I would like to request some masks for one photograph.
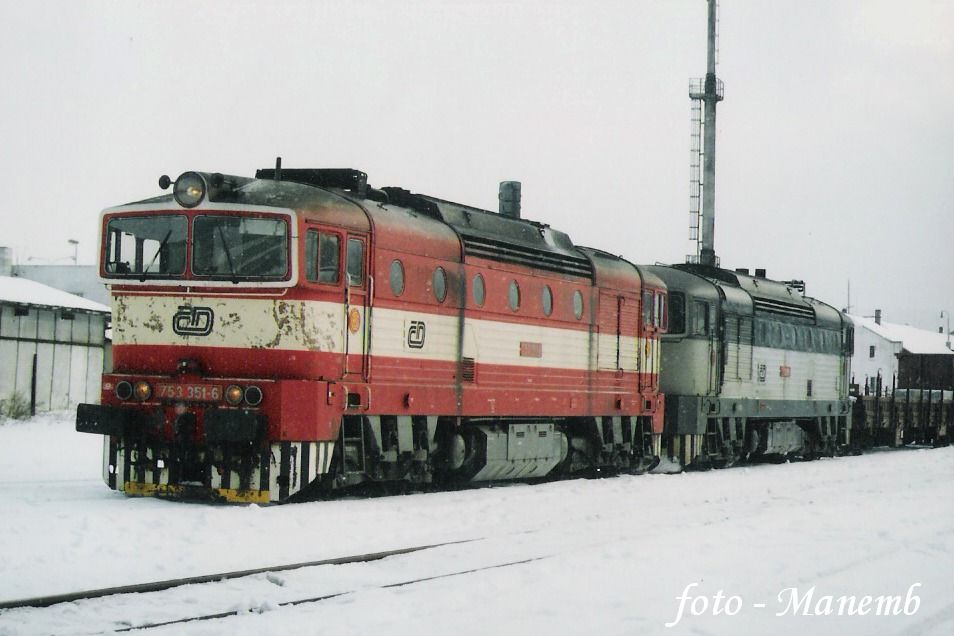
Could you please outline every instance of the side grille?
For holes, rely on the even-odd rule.
[[[528,246],[464,234],[462,237],[466,255],[480,257],[498,261],[512,263],[576,276],[591,277],[590,263],[587,259],[533,248]]]
[[[762,312],[799,318],[809,320],[814,322],[815,314],[813,308],[778,300],[761,297],[753,297],[755,310]]]
[[[463,356],[461,364],[461,381],[466,382],[475,382],[475,359]]]

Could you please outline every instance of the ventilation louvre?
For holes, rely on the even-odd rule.
[[[461,380],[465,382],[475,382],[475,358],[463,357],[461,363]]]
[[[576,276],[591,277],[591,269],[589,261],[584,258],[576,258],[553,252],[549,252],[522,245],[471,235],[464,234],[462,237],[466,255],[515,264]]]
[[[813,308],[800,305],[779,300],[753,296],[754,305],[757,312],[763,312],[772,314],[805,319],[814,322],[815,318],[815,313]]]

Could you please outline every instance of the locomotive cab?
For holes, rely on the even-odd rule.
[[[113,299],[113,371],[104,375],[101,404],[79,406],[76,429],[105,435],[104,478],[111,487],[132,494],[203,497],[252,502],[284,500],[328,471],[338,427],[339,403],[347,399],[338,384],[357,369],[345,361],[348,345],[362,353],[367,264],[365,246],[369,221],[358,207],[331,193],[293,183],[273,183],[220,175],[187,172],[177,180],[170,195],[105,210],[101,219],[100,278],[110,286]],[[309,214],[309,204],[328,213]],[[345,323],[354,312],[352,330]]]

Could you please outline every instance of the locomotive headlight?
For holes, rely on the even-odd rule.
[[[242,400],[244,396],[244,391],[240,386],[234,385],[227,386],[225,393],[225,399],[229,404],[234,406],[239,404]]]
[[[116,397],[123,401],[128,400],[133,396],[133,386],[128,381],[122,380],[116,384],[115,391]]]
[[[152,396],[152,389],[148,382],[144,381],[138,381],[134,387],[134,394],[136,398],[141,401],[146,401]]]
[[[263,394],[259,387],[252,385],[245,390],[245,402],[251,406],[257,406],[262,402]]]
[[[173,189],[173,195],[176,201],[183,207],[190,208],[197,206],[204,198],[207,190],[205,181],[199,173],[191,172],[186,172],[179,176],[175,182]]]

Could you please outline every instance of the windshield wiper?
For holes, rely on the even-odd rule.
[[[144,282],[146,279],[146,275],[153,265],[166,245],[170,237],[171,237],[172,229],[169,229],[163,240],[161,242],[152,259],[147,267],[143,271],[139,279],[140,282]]]
[[[217,225],[217,228],[219,236],[226,254],[231,276],[232,276],[231,281],[234,284],[238,284],[239,280],[234,268],[233,261],[223,233],[221,225]]]

